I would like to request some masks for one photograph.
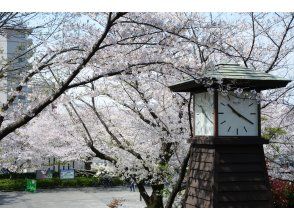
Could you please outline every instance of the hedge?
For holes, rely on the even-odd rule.
[[[116,177],[108,178],[86,177],[77,177],[74,179],[61,180],[61,179],[54,177],[56,178],[48,179],[38,179],[37,182],[37,189],[45,189],[62,188],[73,187],[71,188],[80,187],[93,187],[102,186],[109,187],[123,185],[124,183],[120,178]],[[26,183],[26,179],[20,178],[16,179],[0,179],[0,191],[21,191],[25,190]]]
[[[30,179],[34,179],[36,178],[36,174],[35,172],[33,173],[12,173],[4,174],[0,174],[0,179],[26,179],[26,178]]]
[[[270,180],[272,192],[273,193],[274,207],[281,208],[293,208],[294,206],[294,183],[289,181],[282,180],[276,179],[272,179]]]
[[[33,173],[14,173],[0,174],[0,179],[36,179],[36,172],[31,172]],[[87,173],[79,172],[75,172],[75,176],[78,177],[85,177],[92,176],[96,173],[95,172],[87,171]],[[59,176],[59,172],[55,172],[57,171],[53,172],[53,178],[58,178]]]

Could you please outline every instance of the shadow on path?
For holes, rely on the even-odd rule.
[[[24,203],[25,199],[23,198],[22,198],[24,194],[24,192],[13,192],[9,193],[5,192],[0,192],[0,205],[14,204],[20,201],[23,201]]]

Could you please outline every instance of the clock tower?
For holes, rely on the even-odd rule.
[[[262,90],[284,87],[291,81],[279,77],[249,69],[236,64],[219,64],[210,69],[206,69],[202,74],[201,78],[190,79],[168,87],[174,92],[192,92],[194,105],[193,137],[189,141],[192,145],[189,168],[187,187],[185,195],[185,207],[272,207],[272,198],[263,149],[263,144],[267,144],[268,140],[261,138],[261,131],[260,106],[258,95]]]

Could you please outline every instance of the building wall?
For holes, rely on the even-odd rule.
[[[5,77],[4,79],[0,79],[0,105],[3,103],[5,103],[7,99],[7,89],[6,91],[7,84],[7,80]]]
[[[5,36],[0,35],[0,62],[1,60],[0,64],[2,65],[3,60],[6,59],[7,59],[7,37]]]
[[[29,66],[28,57],[29,59],[30,54],[26,52],[32,41],[28,39],[28,34],[22,30],[17,30],[5,29],[4,34],[0,36],[0,68],[6,67],[4,72],[8,75],[5,77],[0,79],[0,104],[5,103],[9,97],[9,93],[19,84],[26,72],[26,70]],[[27,98],[28,90],[26,86],[23,89],[25,95],[16,100],[14,104],[16,104],[21,101],[23,104],[27,104]],[[8,63],[10,65],[3,66]]]
[[[0,34],[0,67],[1,69],[3,64],[7,58],[7,38],[5,36],[1,36]],[[7,78],[0,78],[0,105],[5,102],[6,102],[7,98]]]

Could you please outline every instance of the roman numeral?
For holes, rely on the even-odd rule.
[[[223,122],[220,123],[223,124],[227,121],[223,121]]]
[[[225,114],[223,112],[219,112],[218,114]]]
[[[227,131],[228,133],[230,131],[231,127],[232,126],[230,126]]]
[[[221,102],[221,105],[225,106],[225,104]]]
[[[252,106],[254,104],[252,103],[248,106]]]
[[[238,127],[236,130],[236,134],[238,135]]]
[[[247,133],[247,130],[245,126],[244,125],[244,129]]]
[[[251,115],[255,115],[257,113],[250,113]]]

